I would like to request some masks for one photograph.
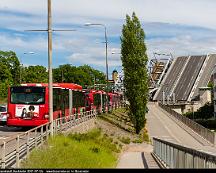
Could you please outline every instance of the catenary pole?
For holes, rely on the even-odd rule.
[[[52,70],[52,24],[51,7],[51,0],[48,0],[48,69],[49,77],[48,81],[49,80],[48,84],[49,96],[49,115],[50,127],[50,132],[52,137],[53,135],[53,87]]]

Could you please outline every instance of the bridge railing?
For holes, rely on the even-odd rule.
[[[47,123],[40,126],[34,128],[28,131],[21,133],[10,138],[0,143],[0,168],[9,168],[13,167],[18,168],[20,167],[20,160],[28,156],[31,150],[40,146],[41,145],[49,138],[50,134],[50,123]],[[54,125],[53,129],[55,134],[56,134],[70,128],[79,124],[95,117],[96,117],[97,113],[96,111],[92,111],[85,112],[81,114],[77,114],[66,117],[64,117],[54,120]]]
[[[166,141],[158,138],[153,138],[153,154],[165,168],[216,168],[216,156],[214,152],[214,154],[205,152],[195,149],[187,147],[171,142]]]
[[[202,137],[208,141],[212,144],[215,144],[215,133],[206,128],[190,119],[185,116],[182,115],[173,110],[168,106],[164,105],[161,103],[159,103],[159,106],[163,109],[165,110],[177,119],[181,121],[183,123],[189,127]]]

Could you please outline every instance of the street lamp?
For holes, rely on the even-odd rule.
[[[108,89],[108,66],[107,51],[107,43],[108,45],[107,38],[107,30],[105,25],[104,24],[96,23],[85,23],[85,26],[95,26],[93,25],[97,26],[101,26],[104,27],[105,41],[106,56],[106,73],[107,87],[107,91]]]
[[[171,52],[169,54],[161,53],[153,52],[154,56],[154,58],[156,54],[157,55],[170,56],[173,60],[173,56]],[[157,58],[155,58],[155,59],[156,59]]]
[[[28,52],[24,52],[24,54],[35,54],[35,52],[30,52],[32,51]]]
[[[21,58],[20,59],[20,85],[22,82],[22,78],[23,64]],[[27,55],[25,54],[31,54],[31,55],[36,53],[31,51],[29,52],[24,52],[23,54]]]
[[[122,54],[119,52],[110,52],[113,54]]]

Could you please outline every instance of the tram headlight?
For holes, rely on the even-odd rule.
[[[46,114],[44,117],[46,118],[44,119],[48,119],[49,117],[50,116]]]

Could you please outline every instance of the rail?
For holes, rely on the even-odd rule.
[[[38,147],[42,145],[49,137],[51,133],[50,128],[50,122],[47,123],[42,125],[34,128],[30,130],[11,137],[0,143],[0,167],[1,169],[10,168],[19,168],[20,166],[20,161],[25,158],[27,158],[30,153],[33,149]],[[92,111],[89,111],[60,118],[54,120],[53,130],[55,135],[64,131],[68,129],[76,126],[91,119],[96,117],[98,113],[98,112],[94,110],[90,110]],[[125,105],[121,103],[117,103],[112,109],[116,109],[122,107],[126,106]]]
[[[40,146],[41,145],[49,138],[50,134],[50,123],[47,123],[40,126],[34,128],[30,130],[12,137],[10,139],[3,141],[0,145],[0,168],[4,169],[7,168],[19,168],[20,166],[20,160],[27,157],[29,154],[31,150]],[[81,114],[77,114],[66,117],[64,117],[54,120],[54,134],[56,134],[70,128],[95,117],[97,115],[96,111],[90,110],[92,111],[85,112]]]
[[[171,142],[166,141],[158,138],[153,138],[153,154],[162,165],[166,168],[216,168],[216,157],[215,153],[209,153],[198,150],[184,146]]]
[[[215,133],[206,128],[190,119],[180,114],[173,110],[168,106],[164,105],[161,103],[159,103],[159,106],[166,111],[176,118],[189,127],[202,137],[208,141],[212,144],[216,144],[215,141]]]

